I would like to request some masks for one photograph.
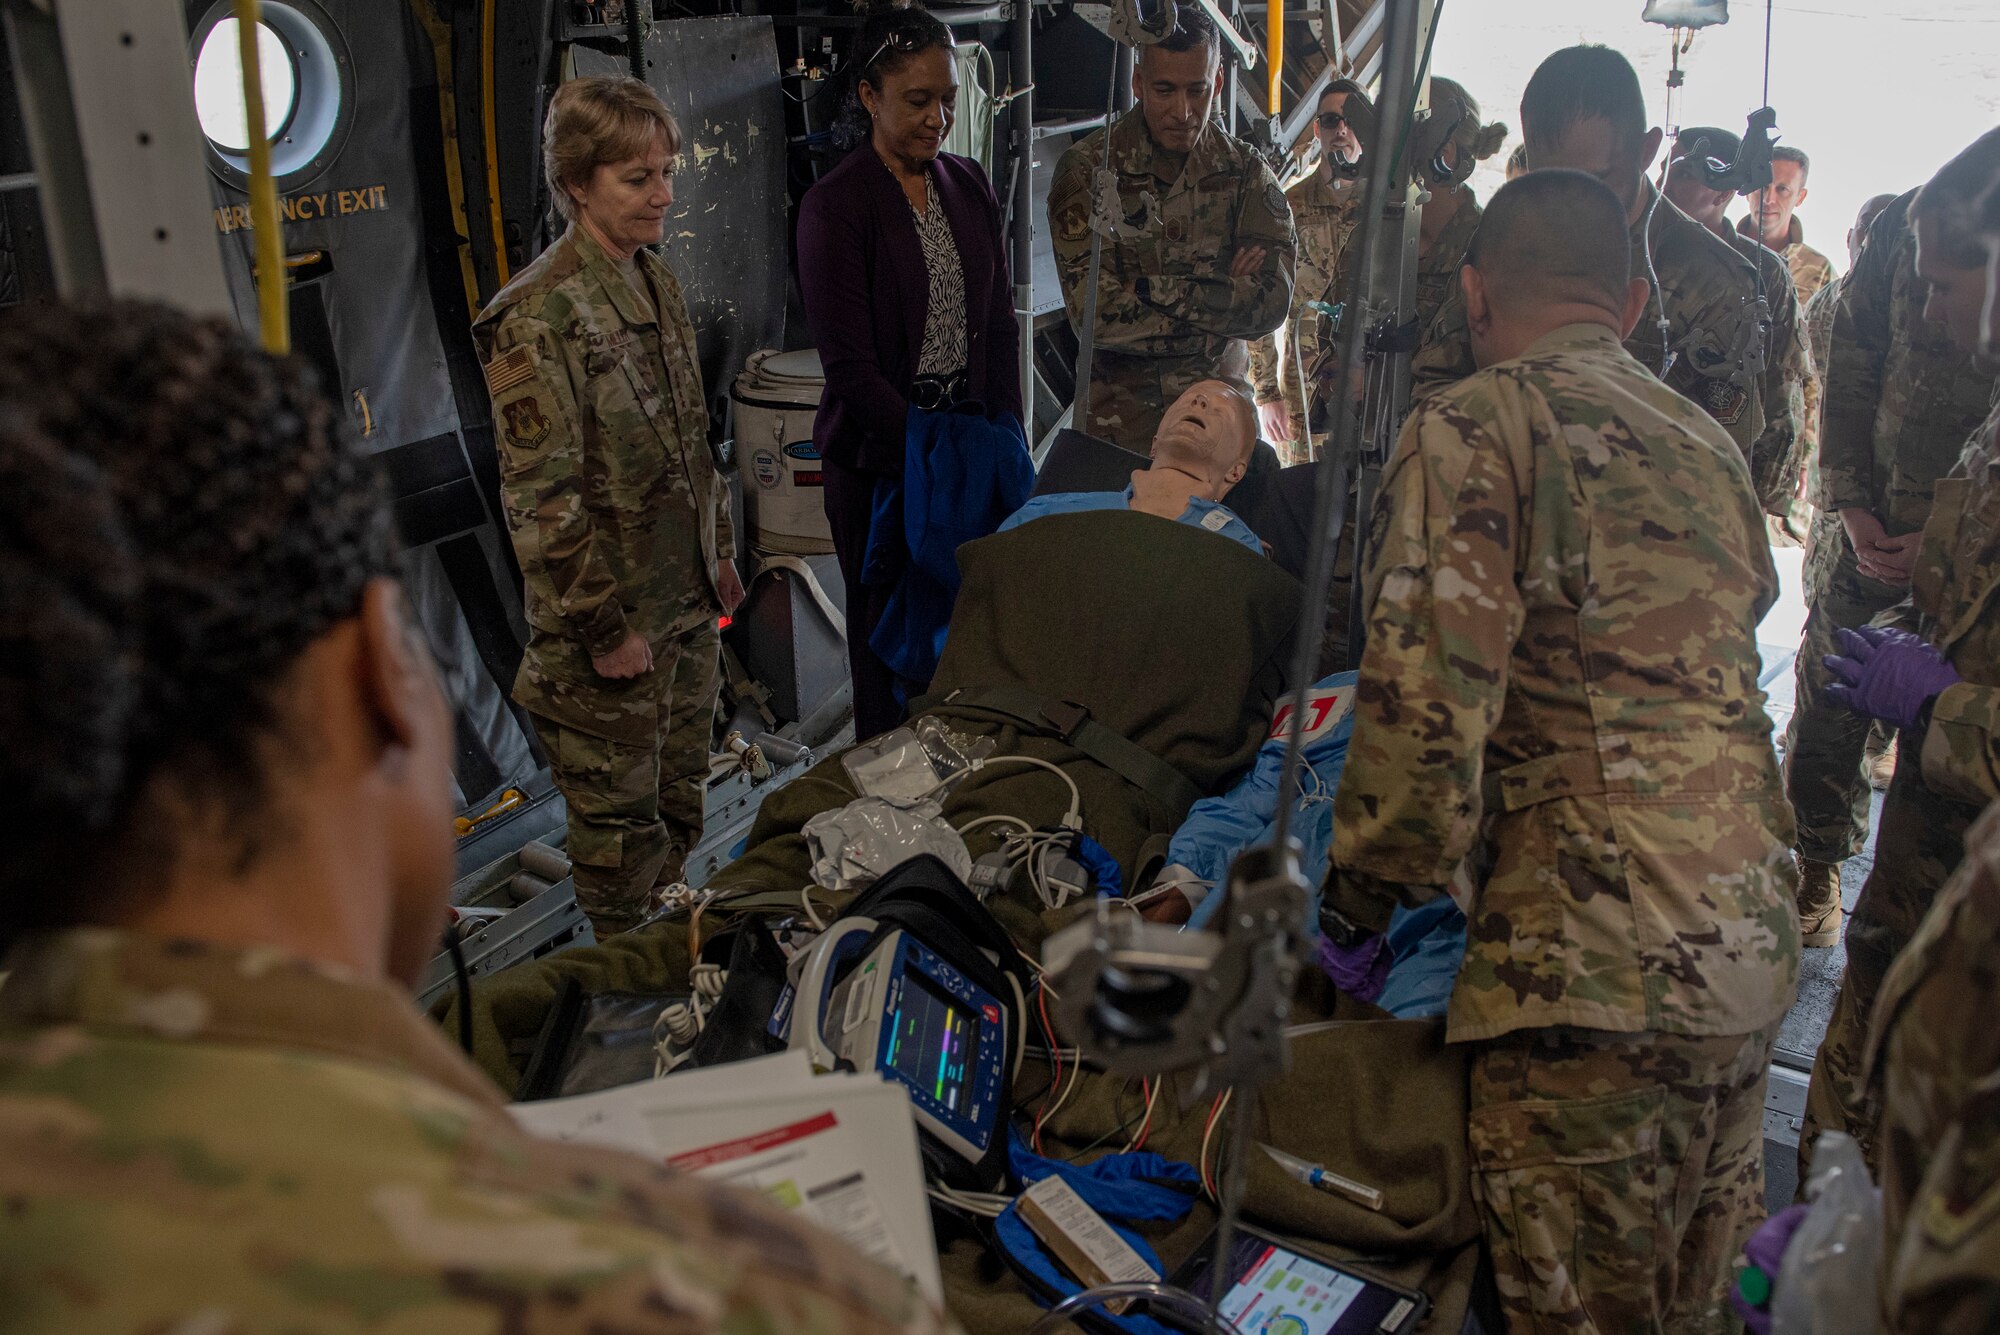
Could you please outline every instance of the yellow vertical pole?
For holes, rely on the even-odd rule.
[[[1268,112],[1273,117],[1280,116],[1282,109],[1282,82],[1285,44],[1284,27],[1284,0],[1269,0],[1267,12],[1269,80],[1268,87]]]
[[[495,267],[499,283],[504,287],[511,277],[506,249],[500,191],[498,159],[495,75],[496,0],[484,0],[482,16],[482,124],[486,161],[488,209],[493,241]]]
[[[249,196],[255,247],[255,282],[258,298],[261,346],[277,355],[289,354],[288,275],[283,260],[284,248],[265,116],[259,48],[261,10],[259,0],[235,0],[234,13],[237,23],[250,167]]]

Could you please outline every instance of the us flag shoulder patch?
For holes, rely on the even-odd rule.
[[[521,344],[485,363],[484,370],[490,396],[496,399],[532,378],[534,371],[532,354],[527,346]]]

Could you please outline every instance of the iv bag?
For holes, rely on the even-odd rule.
[[[1664,26],[1697,29],[1728,23],[1728,0],[1648,0],[1642,15],[1643,21]]]

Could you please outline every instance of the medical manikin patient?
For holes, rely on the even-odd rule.
[[[1047,515],[1126,507],[1221,534],[1262,555],[1265,549],[1255,534],[1221,502],[1245,474],[1257,441],[1257,415],[1251,400],[1221,380],[1205,380],[1190,387],[1168,408],[1152,441],[1149,468],[1133,472],[1126,491],[1056,493],[1035,497],[1000,526],[1003,531]]]

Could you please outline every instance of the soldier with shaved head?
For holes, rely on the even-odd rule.
[[[1649,294],[1630,270],[1624,208],[1610,188],[1580,171],[1538,170],[1501,188],[1487,207],[1460,274],[1466,330],[1478,371],[1415,409],[1386,472],[1364,572],[1368,630],[1323,916],[1337,947],[1356,958],[1376,952],[1393,909],[1455,892],[1468,911],[1470,941],[1448,1012],[1448,1039],[1472,1045],[1468,1149],[1509,1330],[1719,1330],[1735,1251],[1762,1214],[1762,1099],[1775,1029],[1793,999],[1799,952],[1788,850],[1792,836],[1760,689],[1755,627],[1778,588],[1750,475],[1732,437],[1622,348]]]

